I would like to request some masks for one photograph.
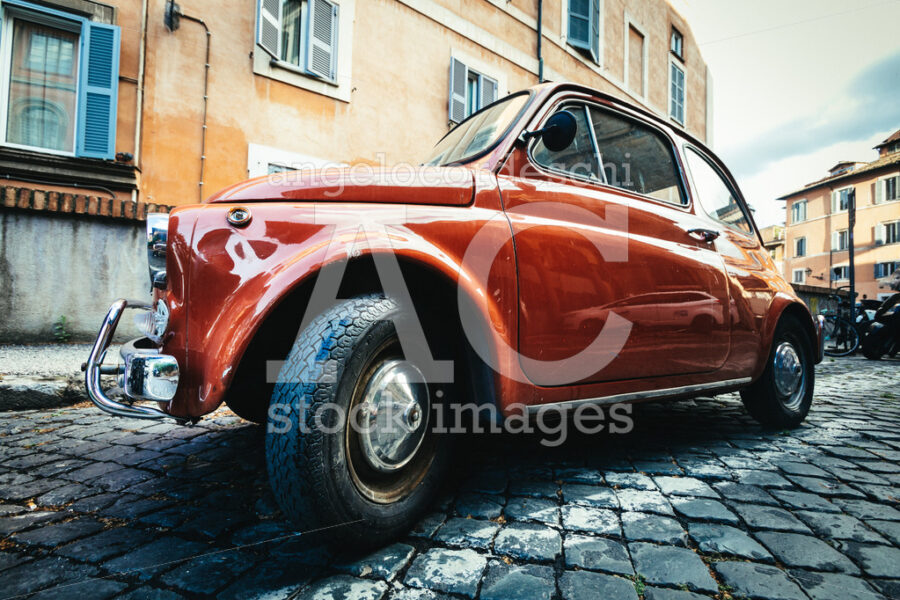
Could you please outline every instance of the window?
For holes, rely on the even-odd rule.
[[[832,213],[847,211],[849,207],[849,198],[852,187],[848,187],[840,190],[832,191]]]
[[[91,22],[82,17],[22,2],[4,7],[0,27],[0,40],[4,40],[0,60],[5,67],[0,81],[0,141],[8,145],[48,152],[107,159],[114,158],[118,72],[119,27]]]
[[[875,240],[876,244],[888,244],[900,242],[900,221],[895,221],[891,222],[883,223],[877,225],[875,229],[876,231]]]
[[[831,280],[836,281],[849,280],[849,266],[845,265],[840,266],[836,266],[832,267],[831,272]]]
[[[804,257],[806,254],[806,237],[798,237],[795,241],[795,250],[794,257]]]
[[[670,62],[670,107],[669,114],[672,119],[681,125],[685,125],[685,71],[673,62]]]
[[[498,84],[496,80],[477,72],[469,67],[457,58],[451,58],[450,80],[449,121],[455,123],[459,123],[482,108],[496,101],[498,96]]]
[[[792,272],[792,282],[796,284],[805,284],[806,280],[806,269],[794,269]]]
[[[676,28],[672,27],[670,39],[670,52],[683,61],[683,36]]]
[[[843,251],[849,249],[849,231],[845,229],[844,230],[840,230],[832,232],[832,251]]]
[[[703,209],[713,218],[732,228],[749,235],[753,231],[749,221],[731,187],[708,159],[688,146],[685,155],[696,196]]]
[[[608,111],[596,107],[580,104],[563,107],[575,115],[578,125],[576,139],[570,147],[560,152],[550,152],[539,140],[534,146],[531,157],[540,165],[591,179],[604,184],[677,204],[684,203],[680,182],[670,145],[660,134],[642,125]]]
[[[626,86],[638,96],[643,97],[646,95],[646,81],[645,73],[646,51],[646,43],[645,36],[637,27],[628,22],[627,31],[627,45],[626,61],[627,65],[626,78]]]
[[[589,53],[594,62],[600,62],[600,4],[601,0],[568,0],[568,43],[574,47]]]
[[[874,278],[877,279],[888,277],[896,270],[900,267],[900,260],[895,261],[876,263],[874,266]]]
[[[807,217],[807,200],[796,200],[791,206],[791,223],[794,224],[805,221]]]
[[[900,199],[900,175],[877,180],[875,183],[875,203],[879,204],[885,201],[892,201]]]
[[[257,43],[277,61],[294,67],[308,75],[330,81],[337,80],[337,65],[338,5],[327,0],[259,0]]]

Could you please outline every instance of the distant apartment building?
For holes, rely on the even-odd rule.
[[[779,272],[783,272],[784,260],[784,227],[780,225],[771,225],[760,230],[760,234],[762,238],[764,246],[775,263]]]
[[[856,223],[854,228],[855,268],[855,283],[857,292],[870,298],[883,298],[892,292],[880,288],[880,282],[900,266],[900,129],[877,146],[878,158],[871,162],[843,161],[831,168],[828,176],[780,198],[786,201],[786,218],[784,276],[794,283],[836,288],[849,286],[849,234],[848,201],[852,190],[856,196]]]
[[[140,291],[145,281],[135,248],[146,213],[201,201],[221,188],[251,177],[324,162],[377,164],[418,163],[453,125],[492,101],[545,80],[577,82],[630,101],[709,144],[711,79],[689,24],[664,0],[178,0],[0,0],[0,175],[0,257],[6,285],[0,287],[0,307],[20,307],[13,325],[0,325],[0,341],[12,330],[32,331],[65,314],[73,331],[93,331],[109,297]],[[64,288],[75,272],[94,282],[88,298]],[[29,247],[48,235],[57,242],[51,246]],[[28,258],[60,252],[36,265]],[[36,294],[47,300],[24,309]]]

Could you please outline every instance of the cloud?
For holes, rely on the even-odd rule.
[[[823,111],[796,119],[786,124],[768,130],[739,147],[727,149],[721,153],[728,156],[728,161],[738,175],[748,177],[758,173],[773,163],[789,158],[806,154],[840,142],[852,142],[865,139],[878,132],[900,128],[900,51],[870,66],[857,76],[850,83]],[[858,157],[845,157],[852,160]]]

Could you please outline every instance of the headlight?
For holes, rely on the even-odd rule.
[[[148,213],[147,218],[147,248],[151,291],[155,284],[164,287],[162,284],[165,280],[167,237],[169,215],[165,213]]]
[[[155,310],[141,311],[134,316],[134,322],[139,331],[145,335],[155,343],[160,344],[168,326],[169,314],[168,308],[162,298],[157,303]]]

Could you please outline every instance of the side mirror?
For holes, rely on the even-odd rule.
[[[533,137],[540,137],[543,142],[545,147],[552,152],[558,152],[567,148],[573,141],[577,132],[577,123],[576,119],[572,113],[566,110],[562,110],[553,114],[546,122],[545,126],[538,130],[523,132],[521,138],[524,142]]]

